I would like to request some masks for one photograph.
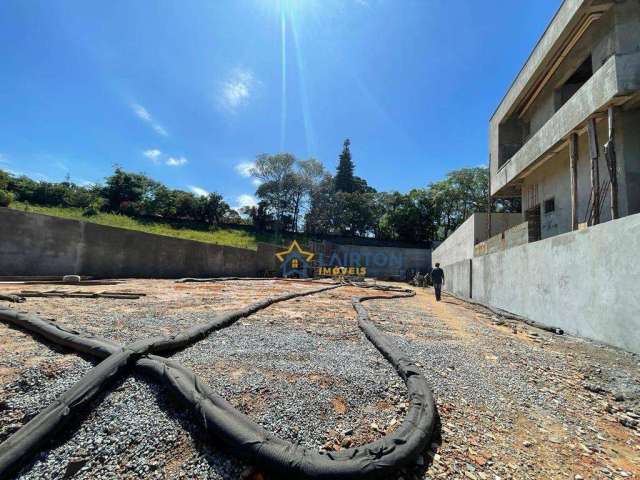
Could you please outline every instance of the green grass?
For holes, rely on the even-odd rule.
[[[238,229],[228,228],[211,229],[206,225],[193,222],[187,224],[159,220],[139,219],[117,214],[103,213],[88,217],[82,215],[83,210],[79,208],[70,208],[43,206],[13,202],[9,207],[18,210],[27,211],[59,217],[73,219],[115,227],[184,239],[251,249],[257,249],[257,242],[262,242],[282,244],[284,239],[276,239],[273,235],[250,232]]]

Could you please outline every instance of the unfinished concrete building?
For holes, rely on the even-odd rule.
[[[490,161],[492,198],[521,196],[523,221],[528,221],[528,241],[535,241],[577,229],[583,225],[591,225],[640,212],[640,0],[565,0],[490,120]]]
[[[490,120],[491,199],[521,197],[522,210],[518,218],[507,218],[504,213],[487,215],[487,228],[479,228],[482,218],[475,214],[432,253],[432,259],[445,269],[447,291],[572,333],[640,353],[640,297],[636,294],[640,276],[637,263],[640,254],[640,76],[640,0],[565,0]],[[485,240],[481,232],[489,232]]]

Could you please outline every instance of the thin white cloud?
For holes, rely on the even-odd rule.
[[[155,163],[158,163],[160,157],[162,153],[159,149],[148,149],[143,152],[143,155]]]
[[[6,164],[10,164],[11,163],[8,159],[7,156],[1,153],[0,154],[0,163]]]
[[[136,116],[152,127],[157,134],[164,136],[168,136],[168,133],[164,127],[156,121],[146,108],[139,104],[133,103],[131,107]]]
[[[230,113],[236,113],[239,109],[247,104],[254,93],[256,82],[253,74],[250,70],[237,68],[232,71],[224,82],[220,86],[218,94],[218,101],[221,107]]]
[[[188,187],[195,195],[200,196],[208,196],[209,192],[203,188],[191,185],[188,186]]]
[[[69,168],[68,164],[64,161],[59,160],[54,162],[54,166],[59,169],[63,171],[68,173],[69,172]]]
[[[255,163],[253,162],[239,162],[235,167],[236,172],[242,176],[248,178],[252,176],[251,174],[251,170],[255,167]]]
[[[182,166],[188,163],[188,160],[184,157],[177,157],[179,158],[173,157],[171,157],[166,160],[165,165],[175,167]]]
[[[132,108],[137,116],[143,120],[147,122],[149,122],[153,121],[151,116],[149,112],[142,106],[138,104],[132,104]]]
[[[240,194],[236,199],[236,206],[232,208],[236,209],[234,210],[239,210],[243,207],[247,206],[254,207],[258,205],[258,201],[253,195],[247,194]]]
[[[252,177],[251,171],[255,166],[255,162],[244,161],[235,165],[235,169],[238,174],[243,177],[248,178]],[[255,187],[260,186],[262,182],[258,178],[254,178],[250,181]]]

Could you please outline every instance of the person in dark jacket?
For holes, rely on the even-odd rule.
[[[439,301],[441,300],[441,292],[442,286],[445,282],[445,278],[444,271],[440,268],[440,264],[436,263],[434,268],[431,272],[431,279],[435,290],[436,300]]]

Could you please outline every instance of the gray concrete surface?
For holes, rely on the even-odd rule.
[[[626,69],[630,68],[628,64],[632,59],[628,56],[612,56],[582,87],[579,91],[564,104],[506,163],[499,168],[492,169],[491,182],[491,191],[492,195],[497,193],[506,185],[515,179],[551,150],[558,147],[572,131],[585,121],[594,112],[602,108],[615,97],[624,93],[626,89],[620,82],[619,74]],[[497,144],[495,155],[497,155]]]
[[[500,234],[496,235],[485,241],[474,246],[474,256],[480,256],[505,250],[516,246],[525,244],[529,242],[528,222],[524,222],[505,231]]]
[[[433,263],[440,263],[442,266],[456,263],[473,257],[475,241],[475,226],[476,222],[475,217],[476,213],[469,218],[432,252],[432,257]]]
[[[442,266],[451,264],[474,257],[474,246],[479,243],[516,225],[522,222],[522,214],[518,213],[491,213],[491,232],[489,232],[489,224],[486,213],[475,213],[468,219],[454,232],[432,252],[432,257],[433,263],[439,262]]]
[[[578,231],[564,234],[473,259],[472,264],[472,298],[551,326],[560,327],[570,333],[606,343],[640,354],[640,296],[637,289],[640,284],[640,270],[637,265],[640,254],[640,213]],[[449,269],[454,282],[444,285],[455,293],[463,292],[464,271],[456,264]]]
[[[619,183],[619,210],[621,216],[640,212],[640,175],[640,148],[637,138],[639,112],[637,101],[632,100],[640,89],[640,3],[636,0],[622,0],[615,2],[600,2],[596,0],[565,0],[490,121],[491,195],[518,195],[522,191],[523,209],[543,204],[544,200],[555,197],[557,209],[552,213],[542,212],[542,239],[571,230],[569,199],[568,136],[574,132],[580,134],[578,169],[578,221],[584,221],[590,193],[589,160],[584,123],[595,114],[602,116],[610,105],[622,105],[615,115],[617,164],[617,175]],[[606,119],[599,118],[598,130],[600,148],[607,141]],[[601,151],[600,164],[600,179],[606,181],[609,177]],[[547,81],[531,100],[527,97],[542,77]],[[608,198],[602,209],[603,221],[609,220]],[[581,31],[583,23],[589,18],[594,21]],[[561,62],[555,64],[559,52],[564,52]],[[591,67],[587,73],[581,66]],[[580,70],[579,79],[573,77]]]
[[[170,278],[189,276],[254,276],[257,272],[255,251],[169,237],[32,213],[0,208],[0,275],[52,275],[75,274],[106,278],[129,277],[147,277]]]
[[[345,266],[354,266],[367,267],[367,277],[386,279],[405,280],[407,272],[412,270],[424,273],[429,272],[431,265],[431,250],[424,248],[408,248],[337,244],[329,242],[312,242],[310,250],[316,252],[315,265]]]
[[[280,263],[276,256],[276,253],[285,250],[286,248],[282,246],[261,242],[259,242],[257,246],[256,266],[257,270],[260,275],[264,274],[268,276],[277,275],[280,269]]]
[[[444,270],[445,276],[445,280],[443,289],[460,297],[468,298],[472,298],[473,294],[472,289],[472,259],[466,259],[440,267]]]

